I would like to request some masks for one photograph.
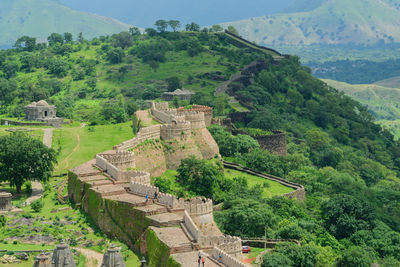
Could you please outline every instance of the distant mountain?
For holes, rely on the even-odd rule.
[[[329,85],[343,92],[347,95],[366,106],[376,119],[381,120],[400,120],[400,88],[394,88],[380,85],[376,84],[349,84],[344,82],[340,82],[332,80],[324,79],[323,81]]]
[[[230,25],[234,26],[244,37],[261,44],[278,45],[340,44],[371,45],[386,43],[400,42],[400,0],[299,0],[291,8],[287,9],[287,13],[278,14],[252,18],[228,23],[224,23],[225,26]]]
[[[176,0],[145,0],[147,1],[117,0],[58,0],[62,3],[74,9],[98,14],[115,18],[126,23],[143,27],[153,27],[155,21],[159,19],[177,19],[181,21],[183,25],[193,22],[193,21],[203,26],[216,24],[226,21],[231,21],[280,12],[292,4],[295,0],[249,0],[244,3],[242,0],[206,0],[198,1]]]
[[[70,32],[75,36],[82,31],[85,38],[91,38],[96,36],[110,34],[122,31],[128,29],[129,25],[120,22],[114,19],[109,18],[74,10],[61,4],[55,0],[2,0],[0,7],[0,47],[8,47],[13,45],[16,39],[24,35],[36,37],[40,40],[45,40],[49,34],[55,32],[59,33]]]

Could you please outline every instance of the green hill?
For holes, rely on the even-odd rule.
[[[113,19],[78,11],[73,10],[61,4],[55,0],[2,0],[0,10],[0,47],[9,47],[13,45],[16,39],[24,35],[35,37],[42,41],[46,40],[50,33],[57,32],[63,33],[68,31],[76,36],[80,31],[87,38],[115,33],[128,29],[128,25]]]
[[[259,143],[248,135],[233,135],[220,126],[211,126],[209,130],[217,142],[223,157],[252,169],[282,177],[305,186],[308,200],[301,204],[289,199],[280,197],[264,198],[263,193],[268,183],[258,184],[254,187],[243,177],[226,178],[218,159],[208,162],[189,160],[194,169],[192,179],[180,174],[177,180],[186,187],[183,191],[174,191],[171,184],[162,178],[153,181],[174,194],[184,195],[188,192],[207,192],[215,203],[222,203],[221,210],[215,213],[216,222],[224,234],[253,237],[263,237],[267,228],[268,238],[301,240],[302,246],[286,244],[277,247],[275,252],[266,254],[266,262],[277,262],[283,266],[360,266],[370,266],[375,263],[385,266],[398,266],[400,259],[398,251],[400,244],[400,142],[394,141],[391,133],[382,129],[363,105],[313,77],[296,56],[273,57],[261,48],[247,45],[223,33],[195,32],[160,32],[148,30],[146,34],[124,32],[111,36],[95,38],[91,41],[69,42],[56,38],[48,46],[38,45],[0,51],[0,112],[2,117],[22,117],[24,105],[42,99],[56,105],[58,115],[76,120],[74,124],[64,128],[70,128],[82,121],[88,126],[80,130],[87,136],[103,137],[101,130],[109,131],[103,138],[129,135],[128,122],[136,110],[148,108],[147,100],[158,100],[163,92],[182,87],[193,90],[195,94],[190,102],[174,99],[169,105],[189,107],[193,104],[208,105],[214,108],[214,115],[223,117],[230,116],[236,128],[259,132],[283,130],[287,137],[287,157],[278,156],[260,148]],[[73,129],[61,137],[56,130],[54,140],[63,139],[55,146],[72,151],[77,138],[71,139]],[[231,81],[227,87],[226,94],[214,95],[216,88],[227,79]],[[93,152],[100,148],[90,148],[93,140],[88,138],[81,151]],[[249,112],[235,114],[243,105]],[[73,167],[60,162],[60,169]],[[168,151],[171,143],[162,141]],[[112,145],[110,139],[101,145]],[[90,158],[87,153],[81,157]],[[117,125],[120,121],[128,124]]]
[[[337,0],[333,1],[301,1],[298,7],[307,7],[303,9],[295,7],[293,11],[299,11],[294,13],[284,13],[252,18],[244,20],[226,23],[225,26],[230,25],[234,26],[244,37],[256,42],[276,46],[280,45],[341,44],[348,44],[371,45],[382,43],[400,42],[400,32],[397,30],[400,25],[400,3],[398,0],[392,1],[388,0],[384,1],[368,0]]]
[[[395,120],[400,119],[400,109],[399,105],[400,101],[400,88],[394,88],[385,86],[378,84],[350,84],[343,82],[336,81],[332,80],[324,79],[323,81],[329,85],[341,91],[350,96],[361,103],[366,106],[376,119],[381,120]]]

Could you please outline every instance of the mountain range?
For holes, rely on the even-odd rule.
[[[9,47],[13,45],[16,39],[24,35],[36,37],[40,41],[44,41],[50,33],[56,32],[59,33],[70,32],[75,36],[81,32],[85,38],[92,38],[97,36],[120,32],[129,28],[129,25],[118,21],[114,19],[74,10],[61,4],[60,2],[53,0],[2,0],[0,8],[0,47]]]
[[[283,13],[256,17],[222,24],[225,26],[231,25],[235,27],[242,36],[258,43],[269,45],[292,45],[329,44],[333,45],[342,44],[349,44],[367,46],[386,43],[400,42],[400,31],[398,31],[400,24],[400,0],[300,0],[295,3]]]

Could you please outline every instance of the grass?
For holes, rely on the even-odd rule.
[[[252,247],[251,248],[251,252],[247,254],[247,258],[252,258],[256,257],[265,250],[264,248]]]
[[[242,172],[236,170],[226,169],[225,170],[225,177],[229,179],[232,179],[236,177],[243,177],[247,180],[248,184],[250,187],[255,186],[259,186],[264,187],[263,193],[263,197],[267,197],[267,198],[280,195],[294,191],[292,190],[294,189],[281,185],[280,183],[252,175]]]
[[[294,191],[293,189],[282,185],[278,182],[272,181],[255,176],[242,172],[234,170],[229,169],[225,169],[224,175],[228,179],[232,179],[236,177],[243,177],[247,180],[249,187],[256,186],[260,186],[264,187],[263,193],[263,197],[269,198],[271,197],[280,195]],[[174,193],[185,189],[176,181],[177,171],[173,170],[167,170],[161,177],[164,179],[169,181],[171,185],[171,189]]]
[[[112,149],[114,145],[118,144],[134,137],[130,126],[132,122],[125,122],[127,123],[95,126],[77,127],[66,127],[59,129],[55,129],[53,133],[53,147],[56,151],[60,151],[58,158],[58,165],[55,172],[60,173],[66,172],[70,168],[77,166],[93,158],[97,153]],[[79,137],[79,146],[78,143],[78,135]]]

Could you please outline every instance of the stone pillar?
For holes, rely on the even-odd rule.
[[[36,257],[35,260],[33,267],[52,267],[51,261],[50,259],[50,255],[48,254],[42,253]]]
[[[52,263],[52,267],[76,267],[76,265],[74,261],[73,256],[69,247],[66,243],[62,242],[61,244],[57,245],[53,253]]]
[[[12,194],[7,192],[1,192],[0,195],[0,211],[7,211],[12,209]]]
[[[112,244],[111,246],[104,255],[103,257],[103,261],[101,267],[126,267],[126,265],[120,252],[120,249],[116,247]]]

